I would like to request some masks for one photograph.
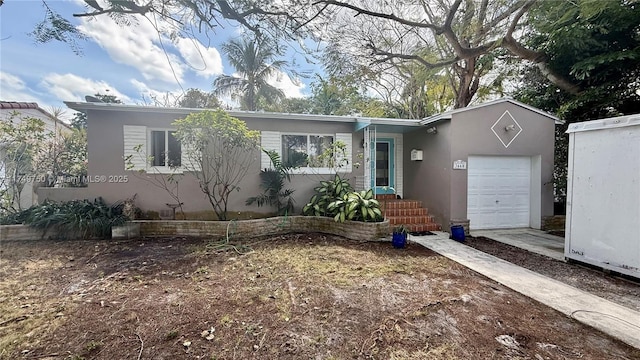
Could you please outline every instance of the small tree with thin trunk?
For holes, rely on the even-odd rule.
[[[247,174],[251,164],[258,157],[259,132],[247,128],[244,122],[229,115],[224,110],[214,110],[193,113],[182,119],[176,120],[173,124],[176,128],[175,136],[180,142],[182,146],[183,162],[181,166],[184,171],[191,172],[197,179],[201,190],[206,196],[219,220],[227,220],[228,201],[231,193],[240,190],[239,183]]]
[[[20,113],[14,111],[7,120],[0,120],[0,215],[15,212],[22,210],[21,203],[23,189],[27,183],[41,182],[45,180],[45,175],[42,171],[46,166],[45,161],[41,161],[46,151],[47,145],[51,140],[52,134],[46,132],[44,122],[40,119],[29,117],[21,117]]]

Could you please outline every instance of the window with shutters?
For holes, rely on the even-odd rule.
[[[327,159],[323,159],[321,156],[326,150],[330,148],[334,141],[334,137],[330,135],[290,134],[283,135],[281,144],[282,148],[282,161],[285,166],[300,168],[303,167],[320,168],[328,167]]]
[[[124,145],[124,150],[123,154],[125,170],[144,171],[152,173],[181,173],[185,171],[200,171],[200,157],[197,151],[181,143],[174,135],[175,129],[159,128],[148,128],[144,126],[132,125],[123,125]]]

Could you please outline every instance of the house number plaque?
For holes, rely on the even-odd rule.
[[[466,170],[467,168],[467,162],[462,160],[457,160],[453,162],[453,169],[456,170]]]

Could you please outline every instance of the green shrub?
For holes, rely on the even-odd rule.
[[[337,200],[342,200],[345,195],[354,191],[350,183],[336,174],[333,180],[325,181],[321,181],[319,186],[314,189],[315,193],[307,204],[303,208],[303,215],[312,216],[326,216],[333,217],[337,214],[336,209],[330,209],[328,205]]]
[[[110,238],[112,226],[121,225],[129,219],[122,213],[123,203],[118,203],[108,206],[101,197],[93,201],[85,200],[77,200],[60,203],[48,201],[17,213],[12,214],[0,219],[0,224],[24,224],[42,230],[54,229],[63,234],[76,234],[84,238]]]
[[[355,192],[349,182],[337,175],[330,181],[321,181],[321,185],[314,189],[316,193],[312,197],[309,202],[303,207],[303,215],[312,216],[323,216],[332,217],[337,221],[343,222],[347,220],[370,222],[376,222],[383,221],[383,216],[381,211],[379,202],[374,198],[373,190]]]
[[[330,212],[335,213],[334,218],[335,221],[343,222],[347,220],[369,222],[376,222],[383,221],[383,217],[379,203],[374,197],[373,190],[369,189],[368,191],[352,192],[344,195],[341,200],[337,200],[329,204],[328,208]]]
[[[285,189],[285,180],[290,182],[290,172],[293,168],[282,163],[277,151],[261,150],[268,155],[271,161],[273,168],[266,168],[260,171],[260,185],[264,192],[257,196],[251,197],[246,200],[246,205],[251,205],[255,203],[258,207],[265,205],[276,207],[278,215],[284,215],[291,214],[294,210],[294,200],[292,196],[295,190],[291,189]]]

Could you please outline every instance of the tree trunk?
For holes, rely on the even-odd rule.
[[[455,65],[454,69],[459,79],[457,89],[455,89],[456,95],[454,106],[454,108],[463,108],[469,105],[478,88],[478,80],[475,75],[476,63],[477,58],[471,58],[463,61],[463,66]]]

